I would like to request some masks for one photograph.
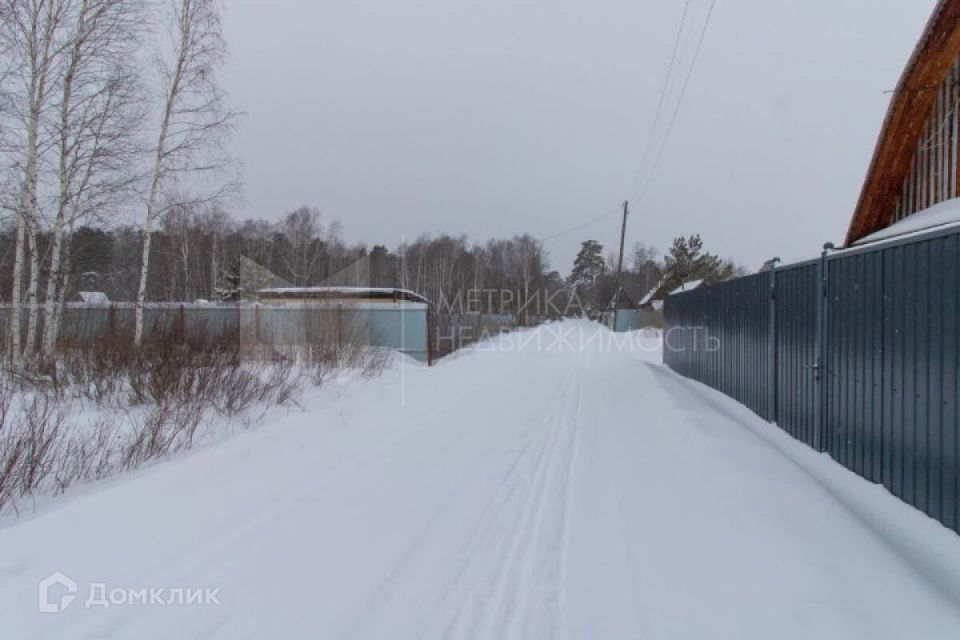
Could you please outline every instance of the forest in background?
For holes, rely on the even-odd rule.
[[[585,241],[573,265],[558,270],[541,242],[528,235],[472,243],[465,235],[424,235],[399,246],[348,244],[342,238],[342,224],[334,220],[326,222],[318,209],[304,206],[291,211],[276,222],[261,220],[237,221],[218,207],[181,205],[165,212],[153,237],[153,255],[147,282],[148,301],[183,302],[201,300],[230,302],[255,299],[258,288],[274,286],[364,286],[408,288],[438,303],[464,300],[466,291],[491,290],[491,296],[481,296],[483,311],[513,313],[522,303],[522,292],[540,291],[552,295],[556,306],[566,306],[566,297],[576,292],[584,311],[598,310],[610,303],[616,289],[616,254],[593,240]],[[133,301],[136,297],[143,240],[142,230],[132,225],[109,229],[86,226],[78,228],[70,237],[69,299],[75,299],[78,291],[103,291],[111,301]],[[744,273],[743,269],[706,251],[697,235],[678,238],[663,256],[655,248],[637,243],[625,258],[623,284],[628,299],[636,303],[659,284],[666,292],[691,279],[721,280]],[[8,227],[0,235],[0,290],[10,292],[15,230]],[[52,241],[48,233],[38,234],[39,251],[46,252]],[[499,300],[499,291],[515,292],[510,300]]]

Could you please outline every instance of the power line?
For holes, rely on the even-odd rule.
[[[582,229],[602,220],[610,217],[621,212],[621,205],[618,205],[617,207],[610,211],[594,218],[592,218],[582,223],[549,236],[538,239],[542,242],[547,242]]]
[[[676,122],[680,107],[686,92],[700,53],[716,2],[716,0],[712,0],[709,8],[697,43],[691,63],[685,78],[676,104],[652,168],[635,200],[640,200],[646,192],[658,167],[672,131]]]
[[[678,30],[674,42],[666,74],[661,88],[654,120],[647,139],[637,173],[631,185],[631,192],[635,191],[638,187],[652,147],[653,141],[660,123],[666,96],[679,48],[691,0],[686,0]]]
[[[641,189],[637,201],[643,196],[659,164],[674,126],[700,52],[716,1],[712,0],[691,61],[664,136],[651,169],[645,177],[643,171],[658,128],[662,119],[670,82],[677,59],[691,0],[686,0],[681,20],[674,43],[665,79],[661,89],[654,121],[644,149],[644,153],[635,179],[632,186],[631,191],[635,190],[640,182]],[[540,238],[540,242],[547,242],[580,230],[600,221],[621,213],[621,204],[612,210],[577,225],[548,236]],[[641,175],[645,178],[641,183]]]

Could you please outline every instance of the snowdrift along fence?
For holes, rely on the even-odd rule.
[[[665,363],[682,375],[704,383],[732,397],[817,450],[828,452],[834,459],[960,533],[960,388],[958,384],[960,333],[960,232],[953,229],[824,254],[821,258],[670,296],[665,302]]]

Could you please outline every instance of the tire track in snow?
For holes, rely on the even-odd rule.
[[[559,573],[557,589],[556,605],[558,610],[558,626],[562,630],[568,599],[567,587],[569,572],[569,561],[573,506],[572,502],[573,488],[576,472],[577,463],[580,455],[581,424],[583,399],[583,389],[586,366],[582,366],[580,371],[577,387],[577,397],[574,415],[575,424],[573,430],[570,460],[565,481],[564,491],[562,543],[559,562]]]
[[[471,537],[464,546],[462,554],[464,562],[457,571],[447,603],[456,599],[454,615],[436,637],[463,637],[472,628],[476,628],[475,615],[471,615],[471,610],[478,607],[475,601],[481,597],[482,587],[496,578],[506,561],[505,556],[512,535],[505,544],[496,538],[506,529],[510,533],[531,491],[530,484],[523,481],[521,471],[525,470],[529,461],[535,460],[543,453],[546,436],[549,431],[552,411],[543,414],[536,424],[537,429],[532,430],[513,458]],[[555,407],[558,399],[562,398],[570,388],[573,378],[572,373],[563,379],[547,402],[547,407]],[[497,558],[496,562],[480,564],[487,556],[486,551],[491,548],[495,549],[491,553]],[[532,453],[534,444],[539,440],[543,440],[536,453]],[[461,587],[466,580],[470,580],[464,593]],[[492,571],[493,579],[488,577]]]
[[[534,637],[556,637],[560,618],[559,597],[562,586],[562,568],[567,536],[567,512],[570,500],[571,469],[575,461],[575,446],[579,423],[579,413],[587,359],[591,355],[588,351],[581,353],[576,367],[574,393],[570,394],[569,401],[558,408],[552,459],[544,481],[545,493],[541,496],[534,534],[526,539],[525,564],[519,571],[519,579],[513,582],[513,590],[506,601],[511,607],[503,637],[527,638]],[[527,613],[517,616],[516,611]]]
[[[467,554],[467,558],[496,558],[479,567],[474,561],[461,570],[458,581],[472,575],[472,583],[464,594],[454,590],[460,601],[453,618],[449,620],[439,637],[488,637],[509,638],[552,637],[556,635],[569,526],[567,505],[572,479],[572,469],[575,459],[584,366],[582,357],[546,404],[546,410],[535,435],[540,444],[535,450],[525,447],[511,471],[523,470],[527,473],[510,473],[511,485],[497,514],[507,511],[506,518],[486,522],[479,545]],[[524,485],[518,495],[518,483]]]
[[[399,561],[393,565],[387,575],[371,596],[364,600],[369,603],[382,602],[389,599],[389,595],[399,585],[410,576],[405,572],[418,562],[424,560],[422,553],[430,551],[431,536],[443,528],[444,521],[464,495],[477,489],[488,476],[482,476],[451,491],[419,528]],[[470,548],[480,536],[493,530],[490,524],[496,521],[522,485],[515,477],[528,453],[541,435],[541,429],[533,428],[521,440],[513,455],[508,457],[509,462],[501,480],[490,492],[495,498],[487,503],[480,516],[480,524],[474,529],[474,533],[456,556],[465,558],[465,564],[469,564],[471,556]],[[364,637],[363,632],[370,621],[368,616],[362,614],[343,635],[351,637]],[[460,438],[459,443],[469,442],[473,448],[491,435],[487,432],[470,432],[461,430],[464,435],[469,434],[474,438]],[[552,405],[568,391],[570,380],[568,375],[552,393],[548,404]],[[460,582],[466,567],[461,566],[453,580],[454,584]],[[540,403],[536,397],[531,397],[525,408],[534,407]],[[539,428],[546,416],[542,416],[533,424]]]

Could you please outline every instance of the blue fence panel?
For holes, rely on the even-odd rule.
[[[820,437],[817,417],[818,371],[818,346],[816,337],[817,309],[820,288],[818,264],[808,263],[775,271],[775,324],[776,338],[774,342],[775,378],[775,406],[774,420],[791,435],[815,448],[819,448]]]
[[[960,531],[960,429],[958,376],[960,340],[960,235],[953,229],[837,252],[817,261],[798,264],[668,297],[665,306],[666,336],[664,362],[679,373],[722,391],[778,425],[799,440],[828,453],[847,468],[872,481],[956,531]],[[704,348],[707,336],[719,339],[715,351]]]
[[[771,274],[762,273],[670,296],[665,307],[665,321],[668,328],[665,335],[664,356],[666,363],[684,375],[697,379],[745,404],[758,414],[771,420],[773,416],[773,396],[771,386],[772,360],[769,355],[772,335]]]

